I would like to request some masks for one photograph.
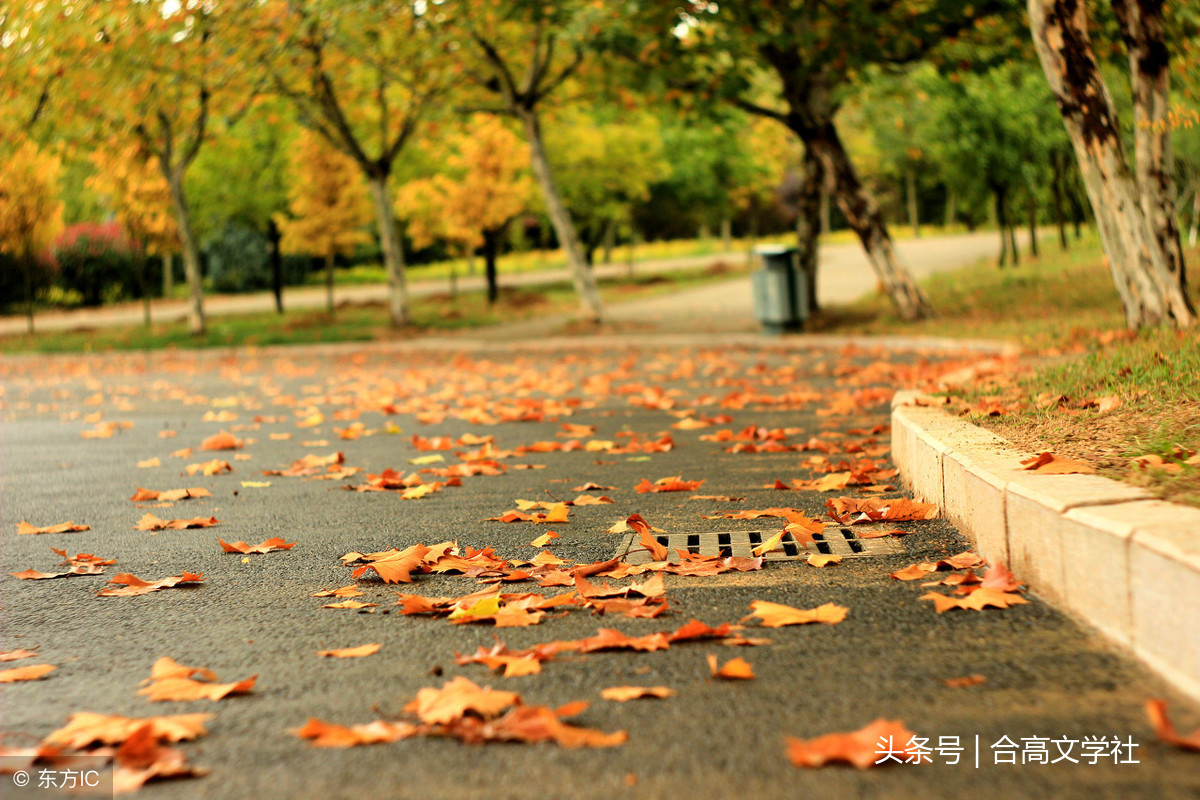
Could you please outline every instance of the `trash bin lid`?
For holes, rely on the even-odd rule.
[[[761,245],[755,247],[754,251],[757,255],[764,256],[778,256],[787,255],[796,252],[796,248],[784,245]]]

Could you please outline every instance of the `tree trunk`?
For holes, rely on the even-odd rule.
[[[995,216],[997,221],[1000,237],[1001,248],[997,264],[1001,268],[1005,267],[1008,260],[1009,246],[1006,205],[1006,190],[1000,186],[993,187]]]
[[[607,265],[612,263],[612,255],[615,245],[615,238],[616,234],[615,223],[612,219],[606,221],[602,240],[603,254],[603,263]]]
[[[27,318],[27,333],[32,336],[35,332],[34,325],[33,278],[33,257],[26,252],[21,259],[24,276],[24,286],[25,302]]]
[[[1040,254],[1039,246],[1037,236],[1037,208],[1036,199],[1031,186],[1027,202],[1027,224],[1030,240],[1030,256],[1037,258]]]
[[[911,167],[906,170],[905,180],[906,189],[908,221],[915,238],[920,238],[921,234],[920,229],[919,213],[917,192],[916,171]]]
[[[705,221],[700,223],[697,237],[702,244],[707,243],[711,237],[711,232],[710,227],[707,221]]]
[[[632,227],[630,238],[627,244],[627,252],[626,271],[627,279],[632,280],[634,275],[635,257],[635,249],[640,237],[640,235],[636,227]]]
[[[1189,246],[1195,246],[1197,241],[1198,231],[1198,227],[1200,227],[1200,187],[1199,185],[1193,195],[1193,205],[1191,223],[1188,238]]]
[[[827,122],[817,130],[807,132],[811,140],[804,143],[819,160],[826,175],[832,178],[839,208],[860,239],[875,272],[902,319],[912,321],[929,315],[931,311],[927,300],[896,252],[877,202],[861,184],[832,122]]]
[[[280,247],[281,239],[281,233],[274,219],[269,219],[267,233],[270,246],[270,261],[272,273],[272,287],[277,313],[284,314],[283,297],[283,275],[282,256]]]
[[[824,178],[820,162],[809,148],[805,148],[801,181],[795,202],[797,208],[796,229],[798,255],[797,262],[807,283],[809,312],[817,312],[819,308],[816,294],[819,244],[822,189]]]
[[[152,326],[151,313],[151,295],[149,285],[149,273],[148,260],[143,249],[136,257],[138,262],[138,274],[139,290],[142,296],[143,302],[143,309],[144,325],[148,328]]]
[[[722,252],[729,253],[732,249],[732,220],[727,213],[722,216],[720,224],[720,233],[722,244]]]
[[[1171,143],[1170,106],[1170,62],[1164,23],[1164,0],[1111,0],[1129,55],[1134,118],[1136,184],[1147,223],[1163,254],[1168,272],[1181,289],[1181,295],[1190,313],[1195,314],[1187,291],[1186,268],[1178,224],[1173,177],[1174,167]]]
[[[1182,272],[1173,271],[1146,217],[1121,144],[1115,108],[1099,70],[1087,30],[1086,8],[1079,0],[1028,0],[1029,16],[1035,47],[1062,115],[1078,161],[1116,287],[1123,303],[1128,327],[1136,329],[1171,319],[1180,327],[1190,325],[1195,319],[1181,282]]]
[[[390,291],[389,309],[391,326],[397,328],[406,326],[409,322],[409,298],[402,245],[389,191],[387,185],[387,173],[378,173],[368,176],[368,183],[375,206],[379,234]]]
[[[333,315],[335,310],[334,297],[334,272],[336,255],[331,248],[325,255],[325,265],[326,307],[328,315]]]
[[[499,238],[500,232],[486,229],[483,233],[484,241],[484,251],[485,271],[487,290],[487,298],[489,305],[493,305],[497,302],[499,295],[497,261]]]
[[[582,310],[598,322],[603,319],[603,307],[593,272],[588,267],[584,257],[574,223],[558,191],[543,143],[539,120],[535,109],[519,108],[517,112],[523,123],[530,150],[532,168],[544,196],[549,217],[567,258],[575,289],[581,300]]]
[[[467,274],[472,277],[476,272],[476,260],[477,256],[475,247],[471,246],[468,246],[465,254],[466,258]]]
[[[1063,251],[1069,249],[1069,242],[1066,230],[1066,222],[1063,203],[1063,179],[1064,165],[1061,153],[1055,152],[1050,155],[1050,161],[1053,173],[1051,182],[1053,211],[1059,234],[1060,246]]]
[[[166,176],[174,209],[181,242],[186,278],[190,292],[190,306],[188,316],[189,333],[201,337],[206,331],[206,321],[203,303],[204,294],[200,254],[193,229],[184,186],[184,177],[182,169],[166,170]]]
[[[819,207],[820,221],[820,234],[824,235],[831,233],[831,194],[827,180],[823,180],[820,187]]]
[[[946,190],[947,194],[946,199],[945,215],[944,224],[947,229],[951,228],[957,220],[957,194],[952,186],[947,185]]]
[[[168,299],[173,295],[174,287],[174,269],[173,265],[174,257],[173,253],[167,252],[162,255],[162,267],[163,271],[162,280],[162,291],[164,299]]]

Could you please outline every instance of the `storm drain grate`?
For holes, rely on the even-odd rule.
[[[812,554],[838,555],[845,557],[875,557],[905,553],[905,547],[896,537],[860,538],[860,534],[876,529],[872,526],[839,527],[828,525],[821,534],[814,534],[814,541],[805,548],[788,532],[782,540],[782,549],[766,554],[765,560],[790,560],[803,559]],[[715,532],[657,534],[656,540],[669,549],[671,562],[679,562],[678,550],[705,556],[733,556],[752,557],[752,550],[778,531],[751,530]],[[637,535],[627,534],[615,554],[631,564],[648,563],[651,559],[649,553],[640,547]]]

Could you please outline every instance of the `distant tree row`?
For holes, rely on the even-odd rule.
[[[434,246],[469,256],[482,251],[491,299],[497,295],[496,264],[515,222],[531,215],[545,219],[567,258],[584,314],[599,319],[603,312],[590,265],[599,250],[684,225],[730,237],[736,220],[747,233],[792,219],[802,260],[815,277],[817,235],[835,221],[854,230],[900,315],[913,320],[931,310],[893,246],[887,219],[903,219],[918,233],[924,220],[995,224],[1002,233],[1001,263],[1017,261],[1014,228],[1054,223],[1065,247],[1069,229],[1094,214],[1132,327],[1161,321],[1191,324],[1179,213],[1192,202],[1192,234],[1200,207],[1200,146],[1193,131],[1197,13],[1180,2],[1112,0],[1106,16],[1058,0],[1012,0],[812,3],[798,0],[591,2],[587,0],[455,0],[407,2],[296,0],[209,4],[106,0],[94,3],[40,3],[0,7],[0,252],[22,265],[22,297],[31,310],[40,279],[33,262],[69,220],[114,219],[135,258],[129,280],[146,299],[152,291],[146,256],[182,261],[194,333],[205,329],[202,249],[211,274],[237,286],[242,253],[269,259],[277,299],[284,278],[281,253],[302,252],[323,261],[331,306],[334,260],[375,241],[391,286],[390,319],[403,326],[409,317],[405,251]],[[82,276],[70,275],[76,290],[97,299]]]

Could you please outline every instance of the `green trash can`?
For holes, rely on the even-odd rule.
[[[802,330],[809,310],[808,287],[798,260],[799,251],[795,248],[778,246],[765,246],[755,249],[762,261],[762,268],[752,274],[752,284],[756,317],[763,327],[764,332],[778,334]]]

